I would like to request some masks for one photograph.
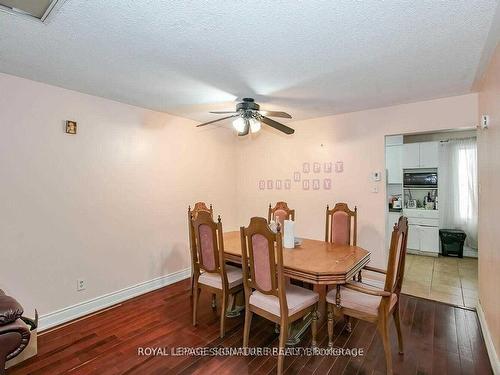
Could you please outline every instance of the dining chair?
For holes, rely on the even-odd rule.
[[[201,290],[206,290],[213,294],[221,295],[220,338],[224,337],[225,331],[225,321],[228,304],[229,296],[234,294],[242,290],[242,272],[240,268],[225,264],[222,223],[219,215],[217,223],[213,220],[211,213],[206,211],[199,211],[196,218],[192,220],[197,258],[194,264],[194,270],[193,277],[194,281],[193,296],[193,325],[197,325],[197,314],[200,294]]]
[[[387,374],[392,374],[391,346],[389,340],[389,329],[390,315],[393,316],[397,332],[399,354],[403,354],[403,340],[400,323],[400,310],[399,305],[402,282],[404,277],[405,259],[407,244],[408,223],[407,218],[402,216],[394,227],[392,234],[388,263],[386,271],[372,267],[365,267],[371,271],[379,272],[385,275],[384,287],[380,289],[362,282],[352,281],[340,287],[339,301],[337,298],[337,291],[333,290],[328,293],[326,297],[328,308],[328,326],[329,346],[332,346],[333,334],[333,317],[335,308],[341,314],[377,324],[377,330],[381,336],[385,354]]]
[[[351,245],[356,246],[357,236],[357,207],[354,208],[354,211],[350,210],[347,203],[336,203],[333,209],[330,209],[327,204],[326,210],[325,241],[343,245]]]
[[[286,284],[284,275],[282,239],[280,225],[276,233],[270,230],[266,218],[252,217],[249,226],[240,228],[242,256],[243,282],[245,294],[245,316],[243,342],[243,347],[248,348],[251,321],[254,313],[280,325],[278,365],[278,374],[283,374],[284,350],[291,323],[311,313],[312,341],[312,346],[316,346],[317,318],[317,305],[319,298],[318,293],[298,286]]]
[[[269,203],[268,214],[268,221],[275,220],[273,221],[279,222],[282,228],[285,220],[295,220],[295,209],[290,209],[285,201],[278,201],[273,208]]]
[[[213,219],[213,208],[211,203],[208,208],[205,202],[198,201],[194,205],[192,210],[190,205],[188,208],[188,220],[189,238],[191,261],[191,288],[190,292],[192,296],[193,294],[194,279],[193,275],[194,265],[196,263],[197,259],[195,244],[194,232],[192,224],[192,219],[197,217],[198,213],[202,211],[209,212]],[[213,297],[212,303],[215,308],[215,300]]]

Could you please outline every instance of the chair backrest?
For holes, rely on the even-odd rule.
[[[255,289],[264,294],[273,295],[279,297],[281,313],[288,315],[288,309],[285,291],[285,280],[283,270],[283,252],[281,230],[279,226],[277,233],[271,231],[265,218],[259,217],[251,218],[249,226],[240,228],[241,240],[243,280],[245,290],[246,298],[250,295],[253,289]]]
[[[284,224],[284,220],[295,220],[295,210],[289,208],[286,202],[280,201],[273,207],[269,203],[268,215],[268,219],[269,223],[272,220],[279,222],[282,227]]]
[[[327,204],[326,211],[325,240],[324,241],[342,245],[351,245],[355,246],[357,242],[357,207],[355,207],[353,211],[349,209],[347,203],[336,203],[333,209],[330,209]]]
[[[401,290],[402,282],[404,277],[405,261],[407,246],[408,222],[407,217],[401,216],[398,222],[394,227],[392,234],[388,262],[387,271],[384,290],[394,293],[399,294]]]
[[[207,272],[216,272],[221,274],[225,274],[224,259],[224,254],[222,230],[222,224],[219,216],[217,223],[213,221],[211,214],[206,211],[200,211],[195,219],[192,220],[192,224],[194,232],[197,260],[195,263],[195,272],[199,272],[199,270],[203,270]]]
[[[189,241],[190,245],[191,261],[193,267],[197,260],[196,240],[195,238],[194,231],[192,223],[193,219],[196,219],[200,211],[201,212],[206,212],[210,213],[210,214],[213,219],[213,208],[211,204],[207,207],[206,203],[199,201],[194,204],[193,209],[191,209],[191,206],[188,206],[188,216],[187,214],[188,219]]]
[[[193,208],[192,210],[190,205],[188,208],[188,213],[190,213],[190,218],[196,219],[197,214],[202,211],[209,212],[212,217],[213,217],[213,208],[211,203],[208,207],[205,202],[199,201],[194,204]]]

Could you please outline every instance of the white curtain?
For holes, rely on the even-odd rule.
[[[477,151],[476,138],[468,138],[462,139],[451,140],[441,143],[440,152],[440,164],[438,180],[439,184],[439,207],[441,222],[441,228],[446,229],[461,229],[467,234],[466,245],[477,250],[478,193],[477,166]]]

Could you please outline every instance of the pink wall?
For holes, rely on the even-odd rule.
[[[195,122],[7,75],[0,74],[0,287],[18,298],[29,314],[35,306],[43,314],[189,267],[186,216],[187,205],[201,199],[212,202],[227,228],[235,227],[234,201],[236,190],[233,183],[226,183],[237,173],[232,132],[219,129],[201,130],[195,128]],[[63,133],[63,122],[66,118],[78,121],[78,134],[74,136]],[[86,278],[87,290],[76,292],[77,278]]]
[[[359,218],[358,240],[360,245],[372,251],[373,264],[384,266],[386,261],[385,238],[385,182],[373,183],[370,178],[372,172],[379,171],[385,176],[384,135],[472,127],[477,124],[477,94],[467,95],[409,104],[345,114],[292,123],[296,131],[295,136],[287,137],[265,131],[250,139],[240,140],[238,147],[239,156],[238,171],[238,223],[247,225],[251,216],[265,216],[268,203],[280,200],[288,201],[290,207],[296,208],[297,235],[319,239],[324,238],[324,218],[326,205],[341,201],[348,202],[350,206],[358,205]],[[344,161],[344,173],[332,175],[333,186],[331,190],[303,191],[299,185],[292,183],[292,190],[258,190],[258,180],[293,178],[293,172],[301,169],[303,161],[321,162],[339,160]],[[372,186],[378,186],[380,192],[372,193]]]
[[[498,270],[500,263],[500,232],[498,226],[498,221],[500,210],[500,198],[499,194],[500,188],[500,44],[496,49],[492,60],[483,80],[479,95],[479,114],[488,114],[490,118],[490,128],[478,132],[478,143],[479,201],[479,249],[480,253],[479,260],[479,298],[498,357],[500,353],[500,294],[498,290],[500,283],[500,274]]]

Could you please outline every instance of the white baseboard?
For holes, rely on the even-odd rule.
[[[86,315],[111,306],[123,301],[185,279],[190,277],[191,273],[191,269],[187,268],[182,270],[147,281],[113,292],[101,296],[49,313],[40,316],[38,330],[39,332],[81,317]]]
[[[494,344],[488,328],[487,322],[485,318],[484,312],[479,301],[476,307],[476,309],[484,339],[490,361],[494,375],[500,375],[500,363],[498,355],[494,346]]]

